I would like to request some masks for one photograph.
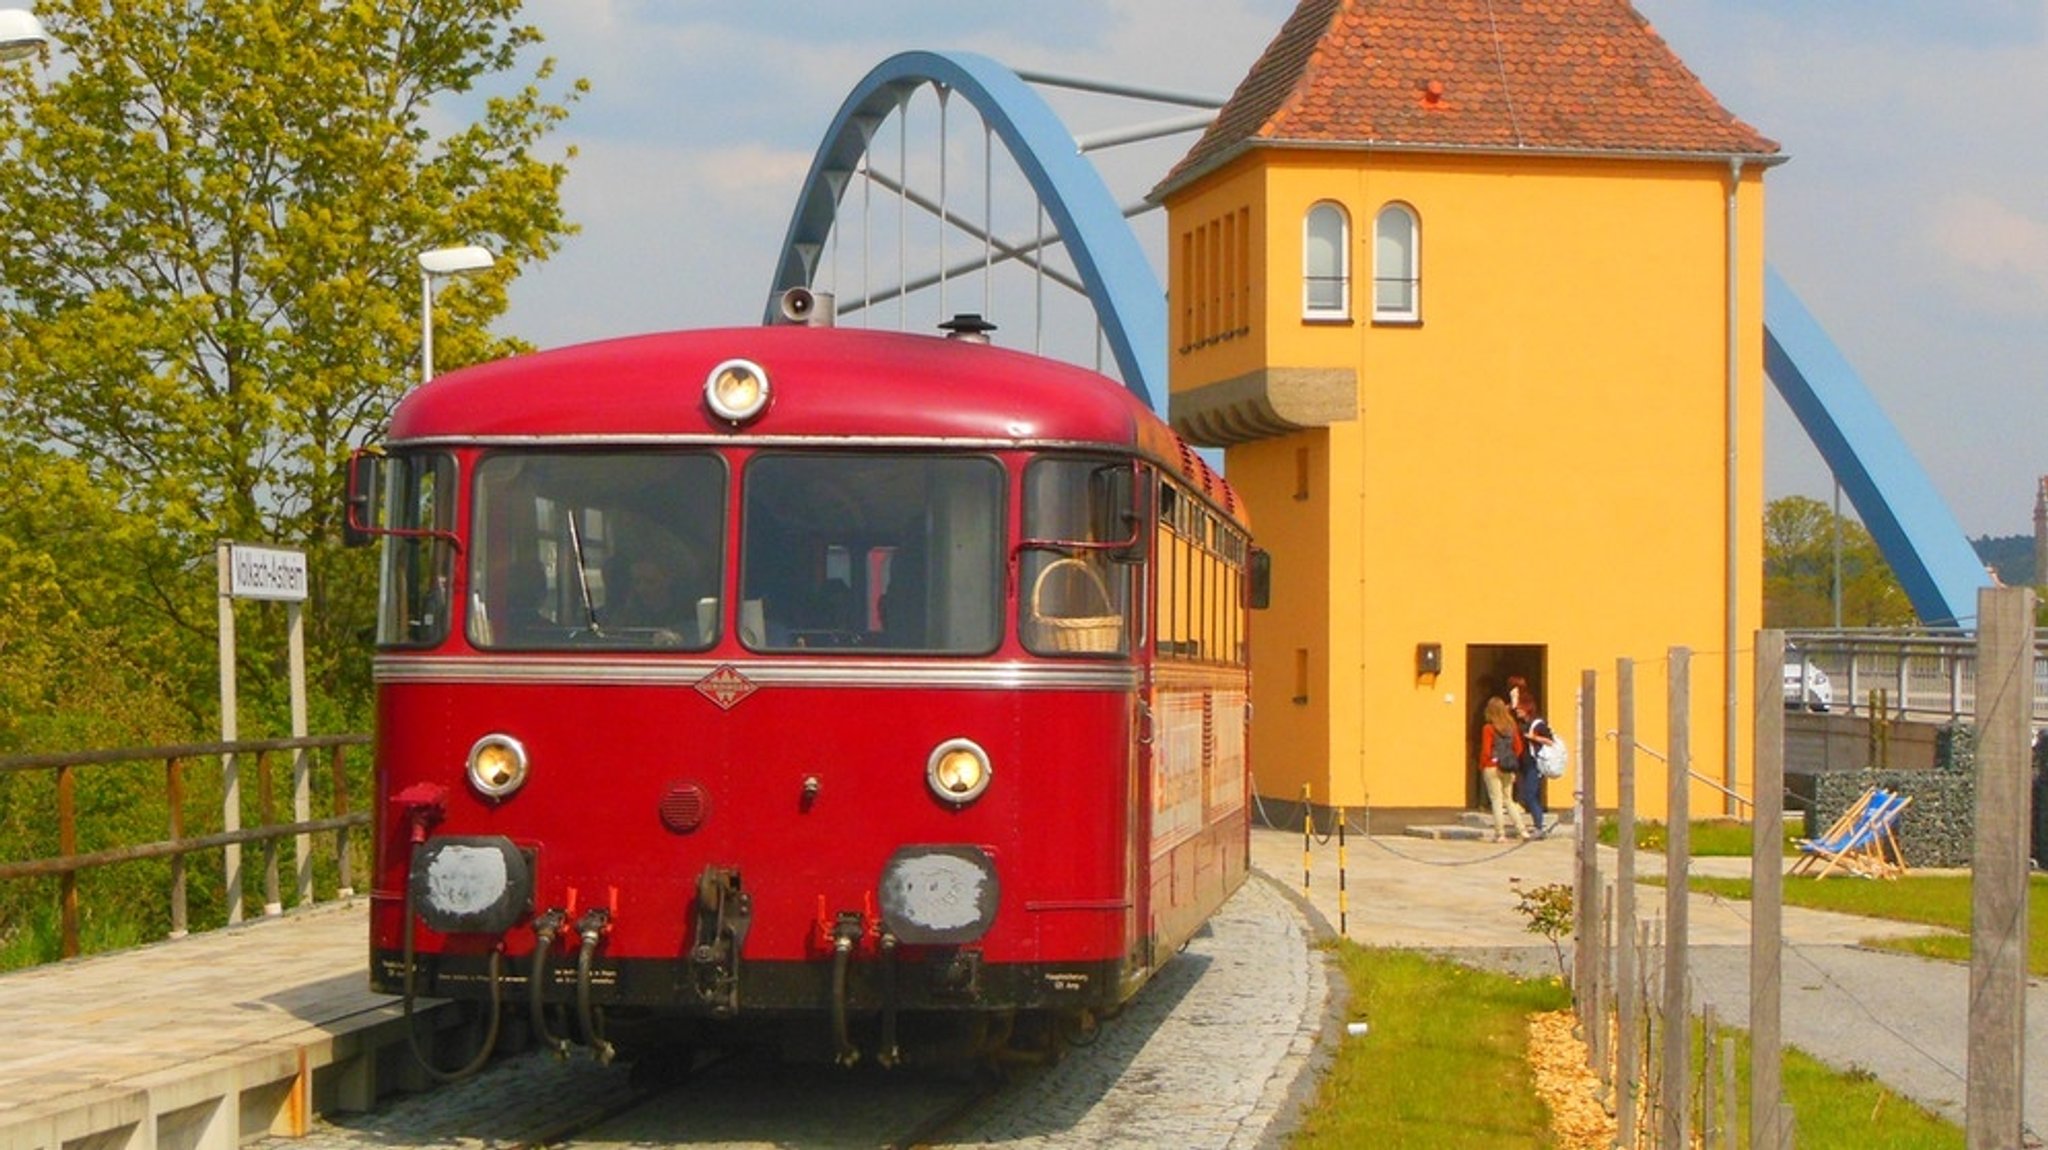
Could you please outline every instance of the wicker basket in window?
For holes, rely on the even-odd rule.
[[[1039,645],[1060,652],[1093,653],[1115,652],[1120,649],[1123,623],[1122,615],[1117,614],[1107,586],[1091,564],[1080,558],[1066,557],[1047,564],[1034,581],[1031,597],[1031,617],[1039,638]],[[1047,614],[1043,603],[1047,582],[1057,572],[1079,573],[1103,613],[1083,615]],[[1073,580],[1072,573],[1062,577]],[[1092,597],[1084,593],[1083,601]]]

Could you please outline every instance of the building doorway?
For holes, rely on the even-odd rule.
[[[1478,771],[1484,704],[1491,697],[1507,698],[1512,680],[1520,678],[1542,706],[1547,698],[1547,646],[1538,644],[1468,644],[1466,650],[1465,697],[1469,702],[1466,747],[1467,807],[1473,809],[1488,810],[1488,801]]]

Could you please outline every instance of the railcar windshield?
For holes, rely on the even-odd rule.
[[[741,642],[753,650],[861,653],[870,650],[979,655],[994,650],[1000,640],[1003,614],[1003,470],[990,457],[844,453],[764,453],[752,459],[745,472],[739,628]]]
[[[383,497],[377,518],[390,532],[381,567],[377,643],[389,646],[425,646],[440,642],[447,635],[452,605],[452,567],[454,552],[455,469],[453,458],[439,452],[392,456],[383,462],[378,480]]]
[[[648,451],[499,451],[485,458],[476,471],[466,635],[479,648],[609,647],[702,650],[715,643],[719,630],[726,465],[708,452]]]

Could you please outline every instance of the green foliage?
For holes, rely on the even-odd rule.
[[[540,35],[517,21],[521,0],[428,0],[407,4],[103,4],[95,0],[43,0],[37,12],[61,46],[62,68],[27,63],[0,68],[0,332],[0,572],[26,571],[36,578],[7,584],[46,630],[0,636],[33,649],[28,667],[45,677],[95,641],[148,668],[193,732],[212,727],[215,540],[273,541],[309,550],[308,669],[313,684],[358,717],[367,712],[367,661],[359,653],[376,581],[371,555],[338,548],[338,479],[349,448],[377,435],[418,360],[418,250],[458,242],[484,243],[503,257],[495,270],[448,285],[436,305],[449,321],[438,354],[450,365],[518,349],[487,334],[517,268],[549,257],[569,230],[558,197],[568,158],[543,159],[538,148],[584,85],[555,83],[546,59],[496,99],[475,90],[513,71]],[[283,712],[283,610],[241,612],[246,731]],[[33,696],[59,689],[37,677],[11,689]],[[86,641],[63,627],[92,627]]]
[[[1522,887],[1518,879],[1510,879],[1510,885],[1518,899],[1516,909],[1526,920],[1525,930],[1544,936],[1552,945],[1561,978],[1569,982],[1569,975],[1562,949],[1562,941],[1572,936],[1574,928],[1574,891],[1570,884],[1554,883],[1528,888]]]
[[[1842,625],[1852,627],[1904,626],[1915,622],[1912,607],[1872,537],[1860,523],[1836,516],[1825,504],[1807,497],[1791,496],[1771,501],[1766,508],[1764,531],[1764,623],[1768,628],[1832,627],[1835,541],[1838,526],[1841,539]]]
[[[548,258],[572,229],[559,202],[569,153],[548,157],[542,147],[586,85],[554,78],[552,60],[524,61],[541,36],[519,20],[522,0],[421,0],[403,5],[259,0],[228,4],[39,0],[59,60],[0,66],[0,454],[0,755],[209,741],[219,732],[215,544],[225,538],[305,548],[312,582],[304,614],[312,730],[367,730],[371,714],[366,634],[378,579],[372,553],[339,546],[340,478],[350,448],[378,437],[418,363],[419,250],[479,242],[501,256],[495,269],[445,285],[435,304],[445,321],[436,354],[445,367],[521,350],[488,330],[518,269]],[[80,850],[158,841],[170,836],[161,761],[75,771]],[[159,859],[84,873],[78,880],[86,949],[163,935],[170,863]],[[246,602],[237,609],[239,729],[250,738],[288,732],[286,610]],[[0,773],[0,859],[57,854],[52,775]],[[55,881],[0,883],[0,965],[55,953]],[[207,759],[186,769],[185,833],[206,834],[223,823],[219,764]],[[218,851],[189,860],[192,929],[225,917]],[[354,809],[369,806],[367,754],[349,765]],[[260,907],[262,848],[244,850],[248,900]],[[244,765],[243,825],[260,822],[253,768]],[[336,882],[331,835],[315,851],[323,890]],[[316,795],[331,789],[323,759],[313,774]]]

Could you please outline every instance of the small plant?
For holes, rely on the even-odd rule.
[[[1552,944],[1561,977],[1568,985],[1570,981],[1561,942],[1573,934],[1574,918],[1574,890],[1569,884],[1552,883],[1530,888],[1521,887],[1519,879],[1510,879],[1508,883],[1517,896],[1517,911],[1527,919],[1525,930],[1544,936]]]

